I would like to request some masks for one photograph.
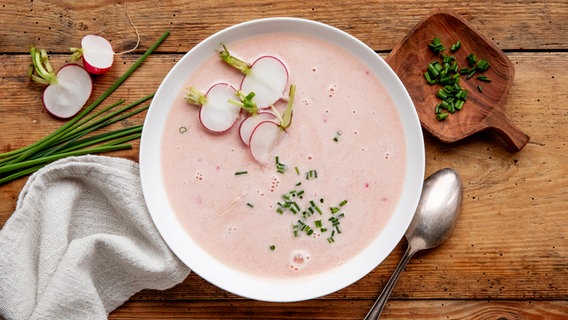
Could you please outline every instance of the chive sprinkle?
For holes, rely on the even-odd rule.
[[[235,172],[235,175],[241,175],[248,174],[248,171],[239,171]]]
[[[456,52],[461,46],[461,43],[458,39],[457,42],[453,44],[450,48],[451,53],[452,52]]]
[[[443,45],[440,39],[441,38],[435,37],[429,45],[429,48],[437,55],[439,54],[446,49]]]
[[[435,85],[437,84],[443,87],[436,92],[436,97],[442,101],[434,106],[436,119],[441,121],[447,118],[451,114],[462,109],[467,99],[468,91],[460,86],[460,76],[470,79],[477,74],[486,71],[489,67],[489,62],[484,59],[479,59],[474,53],[470,53],[466,58],[469,68],[459,68],[458,63],[455,56],[442,53],[445,49],[439,38],[434,38],[428,46],[434,53],[439,56],[439,59],[431,62],[427,65],[426,70],[423,75],[426,82],[430,85]],[[449,48],[452,53],[458,50],[461,46],[461,41],[458,40]],[[482,74],[477,77],[480,81],[488,82],[491,80]],[[481,93],[483,89],[478,84],[477,89]]]
[[[279,156],[276,156],[275,159],[275,163],[278,174],[279,173],[283,174],[286,170],[286,165],[283,163],[279,161]]]
[[[275,245],[270,245],[269,248],[271,251],[275,251],[276,247]]]
[[[342,133],[340,132],[342,131],[337,131],[336,134],[333,139],[334,142],[339,142],[339,139]]]

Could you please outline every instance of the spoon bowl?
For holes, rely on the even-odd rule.
[[[435,173],[425,180],[421,197],[416,212],[410,225],[405,234],[405,236],[410,246],[417,250],[431,249],[441,245],[444,241],[448,239],[453,230],[459,214],[462,200],[462,187],[460,178],[454,170],[447,168]]]
[[[433,174],[425,180],[418,206],[410,225],[405,234],[408,244],[407,249],[388,282],[364,320],[373,320],[378,319],[395,284],[400,274],[410,260],[418,251],[435,248],[448,239],[454,228],[458,218],[462,201],[462,183],[460,177],[453,169],[446,168],[440,170]]]

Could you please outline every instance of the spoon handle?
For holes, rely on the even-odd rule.
[[[364,319],[365,320],[377,320],[380,316],[393,289],[398,279],[400,274],[404,269],[416,251],[412,249],[411,245],[409,244],[404,254],[390,278],[372,307]]]

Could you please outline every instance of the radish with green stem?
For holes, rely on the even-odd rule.
[[[72,53],[71,60],[78,60],[82,57],[83,65],[88,73],[97,75],[105,73],[110,69],[113,63],[115,54],[113,50],[112,46],[108,40],[101,36],[95,35],[85,35],[81,41],[81,48],[71,48]]]
[[[290,85],[290,89],[288,103],[285,111],[282,117],[274,108],[275,116],[281,121],[277,122],[269,120],[260,121],[254,128],[250,136],[249,145],[249,150],[253,158],[259,163],[264,164],[271,159],[272,153],[284,137],[286,130],[290,127],[292,119],[292,109],[294,100],[296,85]]]
[[[62,67],[56,74],[53,69],[49,61],[46,51],[35,47],[31,47],[30,52],[32,60],[29,75],[32,80],[41,84],[46,85],[42,95],[43,104],[46,110],[55,117],[66,119],[76,115],[86,103],[90,97],[93,89],[93,82],[88,72],[81,66],[74,64],[68,64]]]
[[[186,96],[186,101],[193,104],[201,106],[199,114],[200,121],[204,128],[215,133],[221,133],[226,131],[232,127],[240,115],[241,106],[231,102],[235,96],[237,90],[230,85],[225,83],[217,83],[210,88],[205,95],[194,87],[190,87]]]
[[[245,75],[240,85],[240,91],[247,93],[255,92],[255,102],[260,109],[268,108],[279,100],[284,98],[283,93],[288,82],[289,75],[288,70],[283,62],[275,56],[267,55],[260,57],[250,64],[232,55],[224,44],[223,48],[220,52],[220,56],[222,60],[231,66],[239,70]]]
[[[114,56],[131,52],[138,48],[140,41],[140,35],[137,28],[132,21],[127,11],[126,0],[124,4],[125,13],[137,36],[137,41],[135,47],[129,50],[118,53],[114,53],[111,43],[104,37],[96,35],[87,35],[82,38],[81,43],[81,48],[71,48],[72,53],[71,60],[78,60],[82,57],[83,65],[90,74],[96,75],[105,73],[110,69],[114,61]]]

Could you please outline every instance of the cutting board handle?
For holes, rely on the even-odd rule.
[[[494,112],[485,119],[485,122],[488,127],[502,138],[511,150],[511,151],[516,152],[520,151],[529,141],[530,137],[514,125],[500,112]]]

